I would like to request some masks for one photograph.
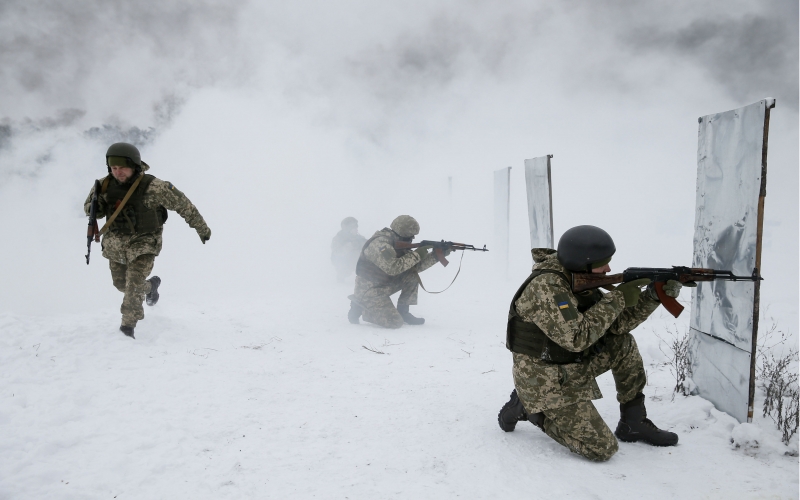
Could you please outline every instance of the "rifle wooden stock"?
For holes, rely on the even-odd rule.
[[[100,242],[99,227],[96,220],[97,219],[90,221],[89,225],[87,229],[87,238],[93,238],[95,242]]]
[[[623,282],[623,274],[615,274],[611,275],[587,273],[572,273],[572,287],[573,291],[578,292],[601,287],[605,287],[611,285],[618,284]]]

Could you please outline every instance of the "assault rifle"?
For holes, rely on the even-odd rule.
[[[96,180],[95,183],[90,206],[90,211],[87,232],[87,248],[86,263],[89,265],[92,240],[99,242],[100,240],[100,233],[96,217],[98,201],[98,194],[101,189],[100,181]]]
[[[429,247],[433,248],[434,253],[437,259],[445,268],[449,263],[444,254],[445,250],[467,250],[487,252],[488,250],[485,245],[481,248],[477,248],[473,245],[453,242],[441,240],[442,241],[423,240],[418,243],[413,243],[402,241],[398,241],[394,244],[396,249],[412,249],[422,247]]]
[[[758,273],[758,269],[755,267],[751,276],[737,276],[728,270],[718,270],[703,268],[692,268],[680,266],[674,266],[670,268],[626,268],[623,273],[610,275],[589,273],[572,273],[572,289],[576,292],[602,287],[610,290],[614,290],[610,285],[628,282],[642,278],[646,278],[652,280],[657,296],[666,309],[676,318],[680,315],[684,308],[673,298],[666,295],[663,289],[664,284],[670,279],[691,285],[696,282],[721,280],[726,281],[758,281],[763,280]]]

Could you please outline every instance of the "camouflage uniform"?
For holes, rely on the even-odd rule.
[[[517,394],[528,414],[544,412],[543,430],[546,434],[572,451],[590,459],[600,461],[609,459],[618,449],[617,440],[590,401],[603,397],[594,378],[611,369],[614,378],[619,402],[624,403],[632,400],[646,386],[646,377],[641,356],[630,332],[644,321],[660,304],[645,291],[641,293],[638,305],[626,309],[622,291],[615,291],[598,296],[599,301],[583,312],[579,311],[578,298],[573,294],[569,285],[558,274],[546,273],[536,277],[529,283],[515,303],[517,313],[524,322],[533,323],[551,340],[567,351],[581,354],[577,362],[562,364],[551,363],[527,354],[513,352],[513,375]],[[559,263],[554,249],[533,249],[534,271],[546,269],[562,273],[568,278],[572,274]]]
[[[348,298],[364,308],[363,320],[388,328],[400,328],[403,324],[403,319],[389,297],[399,291],[401,292],[397,301],[398,305],[416,305],[419,285],[419,273],[433,266],[438,261],[432,252],[422,259],[417,252],[405,250],[396,250],[394,246],[399,237],[390,228],[384,228],[374,234],[364,247],[360,258],[374,265],[390,278],[385,280],[371,279],[362,272],[357,271],[354,294]]]
[[[151,291],[151,285],[147,278],[153,267],[155,257],[161,252],[163,227],[159,227],[151,232],[126,234],[116,229],[116,223],[104,235],[101,243],[103,256],[109,260],[113,284],[124,296],[121,308],[123,326],[135,327],[138,321],[144,318],[143,303],[146,294]],[[209,229],[200,213],[187,197],[170,183],[154,178],[147,187],[142,199],[144,206],[154,211],[160,207],[177,212],[194,229],[200,234],[210,233]],[[114,207],[110,207],[105,193],[98,195],[97,218],[109,217],[114,211]],[[85,213],[89,214],[91,200],[94,190],[93,186],[84,205]],[[113,176],[109,175],[109,183],[119,184]],[[142,161],[142,171],[148,170],[149,166]],[[132,179],[122,187],[127,189],[134,179]],[[121,220],[122,212],[115,222]],[[105,177],[99,183],[105,182]]]

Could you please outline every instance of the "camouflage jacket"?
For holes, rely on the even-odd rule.
[[[389,276],[398,276],[408,271],[413,271],[419,273],[431,267],[438,262],[435,256],[432,252],[422,259],[416,251],[395,250],[394,246],[397,239],[393,231],[387,227],[373,234],[372,241],[362,250],[363,258],[372,263]]]
[[[602,299],[583,313],[578,311],[578,302],[568,283],[556,274],[546,273],[538,276],[531,281],[516,302],[517,313],[525,322],[533,322],[552,340],[562,347],[573,352],[587,351],[587,359],[591,354],[589,349],[607,334],[615,335],[628,333],[645,321],[660,304],[645,291],[641,293],[638,305],[626,309],[623,294],[619,291],[605,293]],[[557,408],[582,401],[600,399],[602,395],[592,373],[584,373],[586,364],[555,365],[529,356],[514,353],[515,370],[519,369],[518,363],[525,363],[525,372],[534,374],[531,379],[538,382],[533,389],[535,402],[527,411],[536,412],[549,408]],[[533,270],[546,269],[561,272],[571,279],[571,273],[561,265],[553,249],[532,249],[535,264]]]
[[[159,255],[162,245],[162,237],[163,227],[155,231],[141,234],[124,234],[114,231],[110,231],[104,234],[101,245],[103,256],[110,260],[123,264],[129,263],[140,255],[149,254]],[[147,208],[155,209],[160,206],[176,212],[195,230],[206,230],[207,226],[203,218],[197,209],[188,198],[171,183],[155,178],[150,184],[144,194],[143,202]],[[114,212],[110,209],[104,194],[100,194],[98,198],[97,219],[105,218]],[[90,209],[91,199],[94,192],[93,186],[84,204],[84,211],[88,216]],[[143,171],[147,171],[150,167],[142,161]],[[117,183],[116,179],[112,177],[109,182]],[[99,179],[101,185],[105,178]]]
[[[349,259],[354,256],[357,259],[366,241],[365,237],[357,233],[352,233],[346,230],[342,229],[333,237],[331,244],[331,258],[334,262],[339,259]]]

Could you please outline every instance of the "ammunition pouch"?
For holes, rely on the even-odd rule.
[[[566,364],[580,362],[582,352],[572,352],[565,349],[553,341],[534,323],[525,322],[517,316],[509,320],[509,328],[511,335],[507,337],[511,344],[506,346],[513,352],[524,354],[553,364]]]

